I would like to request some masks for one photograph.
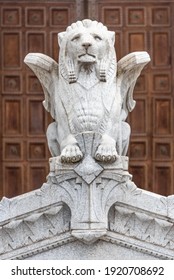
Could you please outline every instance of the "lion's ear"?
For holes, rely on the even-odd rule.
[[[62,32],[58,33],[58,43],[60,47],[62,42],[62,41],[66,33],[67,32]]]
[[[115,32],[113,31],[108,31],[109,35],[110,38],[113,45],[115,44]]]

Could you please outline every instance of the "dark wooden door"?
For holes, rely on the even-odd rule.
[[[58,57],[57,33],[65,30],[68,25],[74,21],[83,18],[83,1],[77,1],[73,0],[65,1],[19,1],[0,1],[0,22],[1,26],[0,39],[0,51],[1,55],[0,64],[0,123],[0,143],[1,147],[0,162],[0,172],[1,176],[0,181],[0,196],[4,195],[10,197],[38,188],[46,181],[46,176],[48,173],[48,160],[49,156],[45,135],[46,128],[50,120],[42,105],[43,95],[42,89],[39,82],[33,73],[23,62],[25,55],[30,52],[41,52],[49,55],[57,61]]]
[[[0,196],[5,195],[9,197],[38,188],[45,182],[48,171],[48,162],[49,154],[45,137],[46,128],[50,120],[49,114],[45,112],[42,106],[43,94],[40,84],[34,74],[24,65],[23,60],[27,52],[41,52],[49,55],[56,60],[58,56],[57,37],[58,32],[65,30],[66,26],[74,21],[87,17],[101,21],[116,32],[116,48],[118,60],[129,52],[146,50],[150,54],[152,61],[143,72],[137,83],[134,95],[137,103],[136,107],[129,117],[132,130],[132,134],[129,152],[130,160],[130,171],[133,175],[133,179],[139,187],[166,195],[174,193],[174,187],[173,183],[174,175],[173,166],[174,162],[173,147],[174,143],[173,102],[174,95],[173,88],[173,42],[174,34],[173,27],[174,1],[150,0],[139,1],[93,0],[83,1],[79,0],[57,1],[4,1],[0,1],[0,21],[1,27],[0,42],[0,118]]]
[[[173,66],[174,58],[174,1],[151,0],[137,1],[113,1],[109,0],[105,1],[99,0],[94,1],[90,0],[89,16],[101,21],[106,24],[108,28],[116,32],[116,47],[118,59],[131,52],[145,50],[151,55],[151,62],[143,72],[138,81],[136,86],[134,95],[137,103],[136,107],[129,117],[129,121],[132,129],[132,134],[129,153],[130,159],[130,171],[133,175],[133,179],[137,186],[152,191],[165,195],[174,194],[174,186],[173,182],[174,176],[173,168],[174,164],[174,155],[173,151],[174,141],[174,105],[173,101],[174,97],[174,64]]]

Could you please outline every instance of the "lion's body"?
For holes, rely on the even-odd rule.
[[[59,88],[57,90],[57,95],[55,101],[55,113],[57,124],[59,143],[63,143],[61,149],[68,144],[66,140],[70,135],[74,135],[88,131],[97,132],[106,137],[108,136],[108,140],[112,138],[112,142],[116,143],[117,138],[119,121],[121,106],[121,98],[119,90],[116,94],[116,65],[117,67],[114,45],[113,32],[108,31],[103,25],[93,25],[91,21],[87,21],[84,25],[74,27],[67,31],[63,38],[59,39],[60,43],[59,70]],[[65,118],[68,125],[65,131]],[[62,118],[62,111],[64,111],[64,117]],[[116,150],[114,156],[116,158]]]
[[[133,53],[122,59],[119,64],[118,76],[117,73],[117,61],[114,47],[115,33],[110,31],[101,23],[89,20],[84,20],[74,23],[68,27],[66,31],[58,34],[60,50],[59,55],[59,70],[56,62],[47,56],[40,54],[30,54],[26,57],[25,61],[35,73],[41,82],[44,90],[45,96],[44,106],[51,114],[55,121],[48,127],[47,136],[50,149],[53,156],[58,156],[61,152],[61,160],[64,162],[75,162],[80,160],[83,156],[76,139],[76,134],[87,132],[98,132],[101,136],[101,140],[95,154],[95,158],[100,161],[113,162],[119,155],[126,154],[128,145],[130,132],[129,125],[125,123],[128,112],[132,110],[135,104],[132,98],[132,90],[136,80],[142,69],[149,59],[146,55],[144,62],[141,62],[141,53]],[[132,70],[134,65],[136,70]],[[129,60],[132,65],[129,65]]]
[[[103,84],[103,82],[98,81],[96,85],[89,89],[84,88],[82,85],[77,82],[72,84],[69,84],[62,78],[64,80],[60,81],[61,91],[56,91],[58,92],[55,100],[55,105],[56,119],[59,125],[61,125],[62,117],[62,110],[64,110],[64,118],[66,118],[69,126],[69,132],[73,134],[81,133],[87,131],[94,131],[98,132],[102,134],[107,131],[111,133],[115,126],[113,128],[112,122],[118,122],[120,114],[121,103],[121,99],[120,94],[116,94],[116,84],[114,80],[111,84]]]

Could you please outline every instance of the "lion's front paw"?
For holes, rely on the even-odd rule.
[[[64,163],[74,163],[80,161],[83,157],[83,155],[80,149],[77,145],[68,145],[62,150],[61,155],[61,162]]]
[[[98,161],[109,163],[116,161],[116,160],[118,157],[118,155],[115,147],[113,146],[100,144],[95,154],[95,159]]]

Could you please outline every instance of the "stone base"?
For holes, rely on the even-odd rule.
[[[73,219],[73,212],[68,205],[61,201],[63,198],[60,187],[55,184],[44,184],[41,189],[10,199],[3,198],[0,204],[0,259],[174,259],[174,196],[165,197],[139,189],[129,180],[126,185],[121,183],[117,186],[112,198],[115,203],[112,203],[108,210],[106,228],[101,228],[101,223],[95,223],[95,229],[89,229],[89,222],[85,229],[85,220],[84,219],[80,230],[73,228],[75,224],[79,226],[78,221],[71,223]]]
[[[0,204],[0,259],[23,259],[30,258],[65,259],[69,258],[76,259],[152,259],[174,259],[174,196],[165,197],[139,189],[131,180],[131,176],[128,172],[128,157],[119,157],[115,163],[110,164],[96,162],[93,157],[93,152],[87,153],[84,148],[84,157],[81,162],[72,164],[61,164],[60,157],[50,158],[50,171],[46,183],[39,189],[11,199],[3,198]],[[88,143],[92,143],[89,139],[92,135],[81,135],[82,142],[86,148]]]

